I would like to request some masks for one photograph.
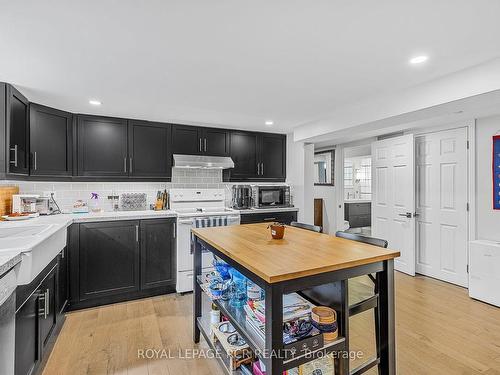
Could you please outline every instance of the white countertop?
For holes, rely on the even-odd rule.
[[[10,251],[0,252],[0,276],[3,275],[21,261],[21,254],[19,251],[13,250],[15,251]]]
[[[168,210],[162,211],[125,211],[79,214],[62,214],[45,216],[19,221],[4,221],[0,222],[0,275],[3,268],[6,271],[11,268],[21,259],[20,254],[29,252],[41,243],[48,239],[53,235],[61,230],[66,230],[67,227],[74,223],[92,222],[99,221],[132,220],[171,217],[175,217],[178,215],[173,211]],[[17,233],[7,236],[6,232],[16,231],[17,228],[26,230],[21,230]],[[37,234],[28,234],[29,230],[34,230]]]
[[[294,207],[276,207],[274,208],[255,208],[239,210],[240,214],[255,214],[262,213],[279,212],[283,212],[298,211],[298,208]]]

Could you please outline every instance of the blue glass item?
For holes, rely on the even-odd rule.
[[[492,160],[493,166],[492,164],[493,182],[493,209],[500,210],[500,135],[495,135],[497,136],[493,136],[493,156]]]
[[[229,284],[225,282],[220,279],[213,279],[210,284],[209,287],[211,293],[214,298],[223,298],[229,286]]]
[[[230,265],[225,262],[221,260],[216,260],[218,259],[214,258],[213,263],[213,265],[215,269],[223,280],[227,280],[231,278],[230,271],[232,268]]]
[[[244,276],[234,268],[231,268],[229,271],[231,275],[232,286],[231,293],[231,298],[230,302],[231,306],[236,307],[241,307],[245,305],[247,297],[247,280],[245,276]]]

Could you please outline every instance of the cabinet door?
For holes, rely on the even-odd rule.
[[[139,291],[139,221],[120,221],[118,222],[105,222],[80,224],[79,265],[79,291],[80,301],[131,292]]]
[[[150,220],[141,220],[141,290],[159,287],[175,286],[176,255],[175,236],[175,219],[154,219]]]
[[[260,144],[260,163],[261,161],[260,174],[260,178],[267,178],[275,180],[280,179],[284,180],[286,176],[286,136],[278,134],[262,134]]]
[[[78,176],[128,176],[128,137],[127,120],[90,116],[78,116]]]
[[[71,113],[66,112],[32,103],[30,106],[30,149],[31,153],[30,174],[33,175],[58,176],[68,176],[72,174],[72,121],[73,117]]]
[[[229,136],[227,131],[223,129],[208,128],[202,130],[202,146],[203,154],[214,156],[229,156]]]
[[[30,375],[38,364],[40,359],[39,332],[39,327],[38,323],[39,315],[39,309],[41,305],[39,296],[41,292],[37,290],[29,297],[19,309],[16,314],[15,341],[15,375]]]
[[[8,146],[9,150],[8,154],[9,156],[7,172],[17,174],[28,174],[29,170],[28,130],[29,104],[28,100],[17,90],[13,86],[7,85],[6,106],[7,132]]]
[[[55,267],[44,280],[40,286],[40,291],[42,296],[40,300],[42,304],[40,308],[39,322],[40,336],[40,340],[42,355],[56,324],[56,289],[56,273],[57,267]]]
[[[130,120],[129,123],[129,168],[130,176],[135,177],[163,177],[167,178],[171,177],[171,157],[169,157],[170,125],[150,122],[143,122]]]
[[[235,166],[230,172],[231,180],[245,180],[257,178],[258,174],[258,169],[257,165],[258,161],[258,137],[256,133],[244,132],[236,132],[232,131],[230,136],[231,150],[230,155],[234,162]]]
[[[197,155],[202,152],[203,144],[202,138],[198,127],[189,126],[183,125],[172,125],[172,154],[178,154]]]
[[[56,311],[58,314],[62,314],[66,307],[68,301],[69,295],[69,266],[68,259],[67,248],[64,248],[59,255],[59,264],[57,276],[57,298],[56,300],[57,304]]]

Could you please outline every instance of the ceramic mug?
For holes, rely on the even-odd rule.
[[[268,226],[271,230],[271,234],[273,239],[282,239],[284,236],[285,229],[285,225],[280,223],[274,223]]]

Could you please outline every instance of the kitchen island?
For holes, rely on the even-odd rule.
[[[380,318],[378,324],[380,335],[380,346],[379,360],[374,364],[379,364],[383,374],[395,374],[394,274],[393,263],[399,252],[385,249],[361,243],[287,226],[283,240],[273,240],[266,224],[249,224],[237,226],[193,229],[194,241],[194,329],[193,340],[199,342],[201,332],[210,345],[209,335],[202,314],[202,293],[200,276],[202,271],[202,251],[208,250],[244,275],[262,288],[265,293],[265,340],[262,340],[252,332],[246,329],[244,312],[223,302],[217,302],[221,312],[227,317],[253,350],[258,353],[273,353],[274,355],[265,355],[259,356],[266,365],[266,375],[276,375],[329,353],[336,353],[335,360],[336,374],[349,374],[349,322],[348,279],[364,275],[376,274]],[[295,356],[291,359],[281,354],[285,348],[283,341],[283,295],[328,283],[335,283],[332,292],[341,304],[337,307],[339,335],[337,339],[306,355]]]

